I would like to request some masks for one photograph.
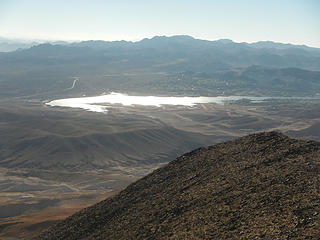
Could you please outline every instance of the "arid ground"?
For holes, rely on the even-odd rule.
[[[107,114],[88,112],[78,109],[47,107],[40,100],[8,100],[2,99],[0,105],[0,239],[30,238],[52,224],[70,215],[80,209],[93,204],[119,191],[132,182],[184,153],[201,146],[210,145],[254,132],[276,130],[297,138],[320,140],[320,102],[303,100],[298,101],[286,100],[256,102],[242,101],[228,103],[223,106],[215,104],[202,104],[191,108],[166,106],[160,107],[132,107],[114,106]]]

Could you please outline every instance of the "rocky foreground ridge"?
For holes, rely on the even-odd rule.
[[[132,184],[115,196],[83,210],[73,215],[42,233],[37,239],[320,239],[320,143],[293,139],[276,132],[265,132],[251,135],[205,148],[200,148],[185,154],[161,168]]]

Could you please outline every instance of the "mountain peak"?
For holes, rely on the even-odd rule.
[[[196,40],[192,37],[187,35],[175,35],[173,36],[155,36],[151,38],[146,38],[140,41],[141,42],[170,42],[172,41],[177,42],[191,41]]]
[[[129,186],[117,195],[79,212],[40,235],[39,239],[241,239],[274,239],[281,238],[300,239],[307,236],[320,236],[320,198],[318,190],[320,170],[320,144],[316,142],[310,142],[292,139],[278,132],[263,132],[236,139],[209,147],[197,149],[180,157]]]
[[[215,42],[225,44],[229,44],[234,43],[232,40],[228,39],[218,39],[220,40],[216,40]]]

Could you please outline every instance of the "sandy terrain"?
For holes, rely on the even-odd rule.
[[[87,112],[83,110],[47,107],[40,101],[7,101],[2,100],[0,110],[0,239],[28,238],[78,210],[110,196],[134,181],[183,153],[200,146],[209,145],[236,137],[259,131],[277,130],[295,137],[320,140],[320,103],[316,101],[301,101],[239,102],[222,106],[214,104],[203,104],[192,107],[167,106],[161,107],[112,107],[107,114]]]

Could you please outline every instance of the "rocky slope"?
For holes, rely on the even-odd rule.
[[[197,149],[178,158],[164,167],[157,170],[131,185],[117,195],[81,211],[54,226],[41,234],[37,239],[320,239],[320,144],[313,141],[296,140],[276,132],[268,132],[251,135],[209,147]]]

